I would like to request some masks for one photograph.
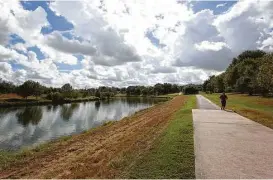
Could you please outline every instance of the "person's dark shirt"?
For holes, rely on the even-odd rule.
[[[221,101],[226,101],[227,97],[226,95],[221,95],[220,97]]]

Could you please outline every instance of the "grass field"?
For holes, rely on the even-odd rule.
[[[128,178],[143,178],[147,179],[162,178],[169,179],[167,178],[176,179],[191,179],[195,178],[194,153],[193,129],[192,116],[192,109],[196,107],[196,101],[195,96],[189,96],[186,103],[180,110],[176,112],[169,124],[162,134],[156,141],[151,150],[146,153],[143,157],[138,160],[135,164],[129,171]]]
[[[258,96],[250,96],[243,94],[227,94],[228,98],[227,105],[227,109],[230,109],[236,112],[241,115],[266,126],[273,129],[273,98],[266,98]],[[206,97],[215,103],[219,105],[220,105],[220,103],[219,98],[220,94],[202,94]]]

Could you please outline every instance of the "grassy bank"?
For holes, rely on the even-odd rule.
[[[187,101],[185,105],[177,112],[175,114],[167,127],[159,138],[155,142],[151,149],[141,158],[137,161],[135,165],[129,170],[128,178],[164,178],[181,179],[195,178],[194,157],[193,125],[192,120],[192,109],[196,107],[196,101],[195,96],[189,96]]]
[[[250,96],[243,94],[227,94],[228,98],[227,105],[227,109],[230,109],[240,114],[241,115],[246,117],[261,124],[273,129],[273,98],[266,98],[258,96]],[[202,94],[206,97],[215,103],[219,105],[220,105],[220,103],[219,98],[220,94]]]

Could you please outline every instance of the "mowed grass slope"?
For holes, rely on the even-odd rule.
[[[186,103],[180,110],[175,113],[172,119],[167,127],[155,142],[151,149],[142,156],[128,172],[127,178],[145,178],[149,179],[160,178],[185,179],[189,179],[195,178],[194,151],[193,129],[192,114],[192,109],[196,107],[196,100],[195,96],[188,96]]]
[[[228,98],[227,105],[227,109],[231,109],[239,114],[259,123],[273,129],[273,98],[266,98],[258,96],[250,96],[243,94],[227,94]],[[219,105],[220,105],[220,101],[219,98],[220,94],[202,94],[206,97],[215,103]]]

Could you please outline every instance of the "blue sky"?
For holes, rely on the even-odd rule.
[[[21,1],[21,3],[24,9],[31,11],[37,10],[35,9],[40,6],[41,7],[46,11],[47,15],[47,19],[50,24],[50,26],[49,27],[45,27],[40,31],[44,34],[47,34],[52,32],[53,31],[57,30],[58,31],[65,31],[73,29],[73,24],[72,24],[65,19],[65,18],[61,16],[57,16],[49,7],[49,2],[45,1]]]

